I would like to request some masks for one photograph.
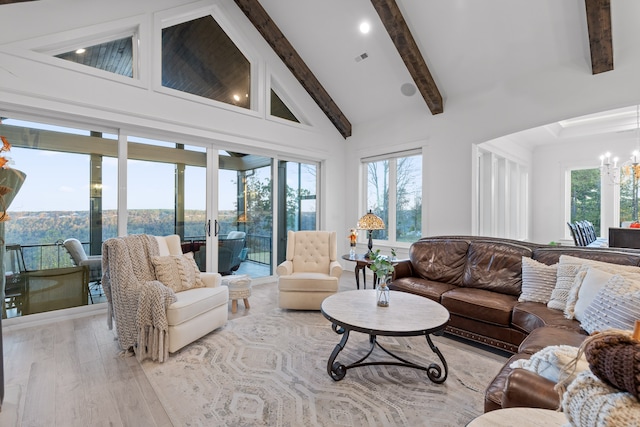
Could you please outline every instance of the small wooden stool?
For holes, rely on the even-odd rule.
[[[228,286],[229,290],[229,297],[232,301],[232,307],[231,309],[232,313],[236,313],[238,306],[237,300],[243,299],[245,309],[249,309],[250,305],[248,299],[251,294],[251,279],[249,275],[240,275],[236,276],[232,275],[222,276],[222,285]]]

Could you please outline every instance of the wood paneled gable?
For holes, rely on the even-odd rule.
[[[293,47],[257,0],[235,0],[236,3],[258,31],[272,48],[318,105],[344,138],[351,136],[351,125],[349,121]]]

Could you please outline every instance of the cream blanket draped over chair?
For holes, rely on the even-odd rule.
[[[108,325],[112,329],[112,319],[115,320],[120,347],[125,350],[133,349],[140,361],[148,358],[162,362],[168,358],[169,348],[167,312],[170,305],[177,300],[175,293],[156,279],[151,257],[159,255],[158,242],[154,236],[146,235],[132,235],[119,238],[109,239],[103,244],[103,274],[102,283],[108,302]]]

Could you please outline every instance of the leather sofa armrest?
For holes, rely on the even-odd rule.
[[[520,368],[515,368],[507,377],[505,384],[502,400],[502,408],[515,407],[530,407],[557,410],[560,405],[560,398],[558,392],[554,389],[555,383],[533,372]]]
[[[222,281],[222,277],[219,273],[211,272],[201,272],[200,275],[205,287],[216,287],[220,286]]]
[[[405,277],[413,277],[412,265],[409,260],[403,260],[394,265],[394,272],[392,278],[394,280]]]
[[[293,265],[291,261],[287,260],[286,260],[277,266],[276,273],[278,276],[282,276],[291,275],[293,271]]]
[[[337,261],[332,261],[330,264],[330,276],[340,278],[341,275],[343,270],[341,264]]]

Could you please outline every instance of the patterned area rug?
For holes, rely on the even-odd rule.
[[[430,382],[425,371],[393,366],[366,366],[349,370],[343,380],[336,382],[327,373],[327,360],[341,337],[332,331],[330,322],[318,312],[291,311],[274,308],[257,313],[251,308],[251,315],[233,318],[227,325],[174,354],[163,364],[144,362],[142,367],[174,425],[187,426],[462,426],[483,412],[483,396],[484,390],[506,359],[500,356],[445,337],[435,337],[434,341],[446,359],[449,367],[448,379],[441,386]],[[388,349],[411,361],[424,365],[439,361],[423,337],[392,338],[380,336],[379,340]],[[368,352],[368,336],[353,332],[337,360],[348,365]],[[376,348],[370,360],[389,360],[389,356]],[[260,302],[252,300],[252,307]]]

